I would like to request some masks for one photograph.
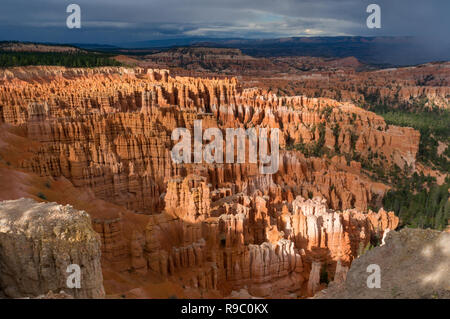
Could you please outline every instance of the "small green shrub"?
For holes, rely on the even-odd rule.
[[[328,275],[327,266],[325,263],[322,268],[321,266],[320,279],[320,283],[324,283],[328,285],[329,281]]]
[[[41,192],[40,191],[37,195],[37,197],[38,197],[44,200],[47,200],[47,197]]]

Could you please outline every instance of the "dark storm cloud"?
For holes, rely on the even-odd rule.
[[[143,40],[188,37],[220,37],[267,38],[294,36],[357,35],[403,35],[422,36],[431,42],[448,41],[448,33],[450,29],[450,1],[444,0],[341,0],[337,1],[327,0],[149,0],[101,0],[97,1],[79,0],[64,1],[58,0],[2,0],[0,14],[0,39],[57,42],[110,43],[120,43]],[[382,11],[382,28],[377,30],[366,28],[366,6],[371,3],[380,4]],[[82,11],[82,29],[66,29],[66,6],[71,3],[78,3]]]

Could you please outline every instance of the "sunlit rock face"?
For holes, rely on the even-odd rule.
[[[282,148],[299,143],[320,143],[331,152],[331,161],[324,158],[304,158],[300,152],[281,152],[279,169],[273,180],[280,188],[280,193],[285,199],[288,189],[295,195],[307,196],[308,192],[323,196],[334,209],[356,208],[367,211],[368,204],[384,193],[383,188],[360,176],[360,164],[344,159],[343,154],[355,151],[363,158],[374,155],[383,159],[380,164],[414,167],[420,134],[412,129],[388,126],[381,117],[349,104],[342,104],[332,100],[301,97],[281,97],[256,89],[241,89],[236,79],[209,79],[182,77],[170,77],[167,70],[110,68],[86,69],[69,69],[54,67],[29,67],[3,71],[0,95],[2,120],[7,123],[24,127],[29,138],[42,144],[32,158],[25,160],[19,165],[42,176],[67,177],[76,187],[90,187],[97,197],[111,201],[131,210],[149,213],[159,212],[165,207],[161,195],[166,192],[168,179],[194,173],[205,176],[215,190],[235,184],[233,192],[239,192],[252,183],[258,174],[256,165],[247,164],[199,165],[174,165],[169,153],[174,143],[171,139],[171,132],[178,127],[192,129],[194,120],[202,120],[203,128],[268,127],[281,129],[280,143]]]
[[[381,117],[350,104],[323,98],[307,98],[303,96],[276,96],[258,88],[243,89],[236,79],[170,77],[168,70],[116,68],[70,69],[55,67],[30,67],[4,70],[0,72],[0,116],[2,128],[24,141],[20,146],[26,156],[17,157],[12,165],[31,176],[61,181],[86,195],[92,203],[89,210],[94,230],[100,234],[103,267],[108,288],[113,294],[136,287],[134,282],[125,280],[130,273],[141,278],[159,278],[175,284],[189,296],[227,296],[243,289],[254,296],[307,296],[321,289],[321,272],[326,272],[331,279],[356,258],[364,247],[381,239],[385,230],[397,228],[398,218],[382,209],[377,213],[368,210],[369,205],[378,203],[389,187],[373,181],[363,172],[358,158],[349,159],[344,156],[354,149],[362,159],[376,151],[384,166],[414,167],[420,134],[413,129],[388,126]],[[174,164],[170,152],[175,142],[171,140],[171,132],[178,126],[193,130],[195,120],[202,120],[202,128],[280,128],[279,170],[273,175],[261,174],[257,163]],[[326,151],[318,156],[307,156],[293,146],[301,143],[319,144]],[[80,202],[68,195],[63,199],[68,202]],[[108,210],[106,203],[114,205],[114,213]]]

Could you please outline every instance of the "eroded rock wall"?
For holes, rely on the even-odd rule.
[[[279,172],[273,179],[281,188],[281,197],[312,194],[324,196],[334,209],[358,208],[365,211],[370,204],[380,200],[387,188],[360,177],[360,160],[369,158],[387,169],[392,165],[414,167],[420,134],[413,129],[388,126],[381,117],[352,105],[328,99],[307,98],[302,96],[281,97],[256,88],[243,90],[235,78],[227,79],[178,77],[170,77],[167,70],[114,68],[84,69],[49,68],[14,68],[3,72],[0,93],[0,102],[4,122],[25,128],[28,138],[40,143],[39,149],[34,151],[34,156],[20,162],[21,166],[42,176],[67,177],[75,186],[93,189],[96,196],[137,212],[152,213],[161,212],[164,207],[163,195],[171,178],[184,177],[192,173],[203,175],[214,189],[234,186],[230,191],[237,193],[254,183],[257,166],[252,164],[176,165],[171,161],[170,152],[174,144],[170,137],[173,129],[177,127],[192,129],[195,120],[202,120],[203,130],[209,127],[230,128],[268,127],[281,129],[280,143],[282,149],[301,143],[320,144],[328,151],[328,156],[305,158],[301,152],[282,150]],[[343,157],[347,154],[355,154],[359,157],[354,161]]]
[[[204,198],[204,202],[211,208],[203,211],[194,205],[188,206],[180,205],[170,206],[170,212],[153,216],[145,232],[146,241],[143,255],[147,258],[151,270],[165,277],[179,277],[181,272],[186,286],[207,289],[219,289],[225,293],[246,287],[251,294],[259,296],[267,296],[271,293],[286,294],[290,292],[307,293],[307,288],[312,294],[319,289],[318,283],[308,283],[311,275],[315,278],[317,272],[323,267],[333,279],[338,262],[341,267],[348,267],[354,258],[360,254],[363,248],[380,240],[386,229],[396,229],[399,220],[393,213],[382,210],[365,214],[352,209],[341,212],[334,211],[328,208],[324,199],[318,198],[307,200],[300,196],[291,202],[285,201],[277,204],[267,195],[255,193],[250,196],[243,193],[223,197],[213,200]],[[177,198],[185,198],[187,202],[195,203],[198,192],[207,187],[199,176],[189,176],[182,180],[173,180],[169,184],[166,200]]]
[[[46,178],[69,180],[75,187],[91,192],[92,196],[122,207],[126,214],[98,214],[94,210],[93,228],[99,234],[104,264],[121,274],[132,273],[143,278],[151,276],[179,283],[186,289],[201,291],[218,291],[224,297],[239,289],[247,289],[253,295],[305,296],[320,290],[320,273],[324,270],[330,278],[339,275],[366,246],[382,238],[385,230],[397,228],[398,218],[384,211],[366,213],[370,204],[380,201],[388,186],[372,181],[362,170],[360,161],[347,159],[345,154],[355,151],[362,157],[378,151],[382,165],[414,166],[420,133],[408,128],[388,127],[382,118],[352,105],[328,99],[307,98],[302,96],[280,97],[257,88],[242,89],[236,79],[171,77],[167,70],[111,68],[88,69],[42,68],[17,68],[1,72],[0,103],[4,127],[16,129],[29,143],[23,146],[27,154],[12,164],[21,169]],[[194,120],[202,120],[203,128],[280,128],[280,165],[276,174],[260,175],[258,164],[175,164],[169,155],[174,143],[170,138],[173,128],[184,127],[193,131]],[[289,147],[300,143],[321,144],[328,151],[322,156],[309,156]],[[133,220],[132,214],[146,217],[145,224],[133,227],[145,219]]]

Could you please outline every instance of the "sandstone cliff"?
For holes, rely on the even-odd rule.
[[[170,77],[167,70],[111,68],[85,69],[47,68],[15,68],[3,71],[0,75],[4,80],[0,89],[1,117],[5,123],[25,128],[28,138],[41,144],[32,157],[24,159],[18,165],[42,176],[64,177],[72,181],[75,186],[91,188],[96,196],[137,212],[153,213],[163,211],[162,195],[170,178],[196,173],[205,176],[216,190],[235,183],[234,192],[242,191],[243,187],[252,183],[252,178],[257,172],[257,166],[249,164],[195,165],[173,165],[169,152],[173,145],[169,135],[175,127],[192,128],[194,120],[202,120],[204,129],[208,127],[226,128],[231,127],[281,128],[280,142],[283,149],[301,143],[321,146],[332,160],[325,157],[307,158],[301,153],[293,151],[283,153],[279,172],[273,181],[281,186],[281,196],[313,194],[325,197],[334,209],[357,208],[364,211],[371,205],[378,204],[386,188],[361,175],[361,165],[344,157],[345,154],[358,154],[357,160],[368,160],[386,169],[393,165],[414,167],[420,133],[408,128],[388,127],[381,117],[349,104],[327,99],[277,96],[259,89],[242,89],[236,79],[212,79],[181,77]]]
[[[256,193],[249,195],[241,193],[231,196],[218,197],[212,202],[210,197],[199,200],[198,194],[208,187],[199,177],[189,176],[183,180],[176,180],[169,182],[166,207],[170,207],[170,213],[153,216],[147,228],[139,258],[147,258],[149,269],[165,277],[169,276],[182,277],[187,286],[203,289],[219,289],[225,293],[246,287],[251,294],[256,296],[287,295],[294,292],[301,296],[305,294],[313,294],[318,289],[319,283],[310,281],[316,278],[313,274],[323,268],[333,279],[337,263],[348,266],[364,247],[371,243],[375,244],[383,235],[385,229],[395,229],[398,224],[398,218],[382,210],[365,214],[352,210],[337,212],[328,209],[324,199],[306,200],[300,196],[291,203],[287,201],[274,205],[269,196]],[[186,202],[192,204],[170,206],[170,202],[179,203],[173,198],[185,198]],[[212,208],[201,209],[200,203]],[[312,285],[315,289],[308,289]]]
[[[298,96],[278,96],[258,88],[244,89],[236,79],[172,77],[167,70],[114,68],[72,69],[53,67],[4,69],[0,74],[0,117],[3,121],[0,132],[0,173],[2,178],[14,181],[14,192],[0,188],[2,199],[17,198],[19,194],[71,204],[91,214],[93,227],[100,237],[105,285],[109,294],[131,296],[154,296],[154,285],[168,285],[180,296],[194,297],[227,296],[244,288],[253,296],[305,297],[321,289],[320,274],[324,271],[330,279],[340,275],[369,243],[376,244],[387,229],[396,229],[399,219],[391,212],[370,212],[368,206],[379,202],[389,187],[374,181],[364,172],[358,159],[348,159],[345,154],[355,151],[363,158],[376,151],[381,165],[415,166],[419,132],[406,128],[388,127],[382,118],[348,103]],[[194,120],[202,120],[203,128],[281,128],[280,170],[274,175],[261,175],[257,164],[175,164],[170,158],[171,132],[176,127],[193,128]],[[324,147],[324,156],[310,156],[289,147],[301,143]]]

